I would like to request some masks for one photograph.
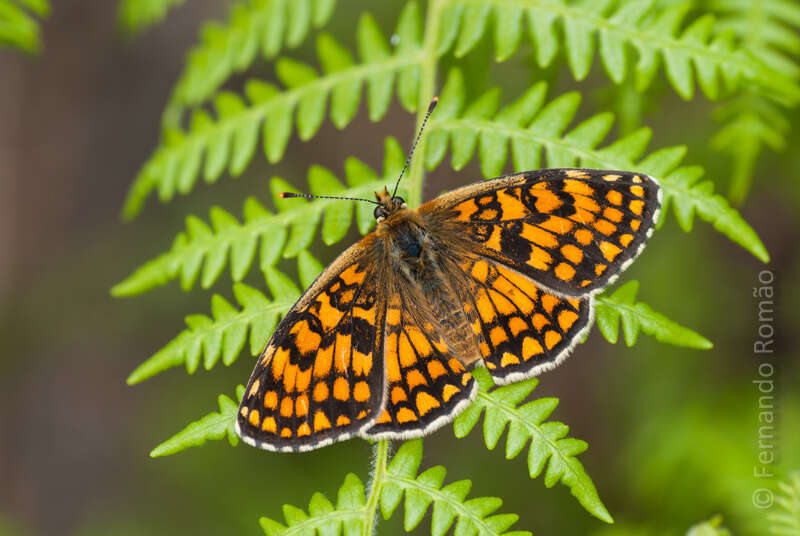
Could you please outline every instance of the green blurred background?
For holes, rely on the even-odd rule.
[[[220,441],[167,458],[149,459],[148,451],[191,421],[215,409],[216,396],[247,380],[253,362],[243,355],[233,366],[190,375],[176,368],[132,388],[125,385],[126,374],[183,329],[183,315],[208,311],[210,292],[182,293],[175,283],[133,299],[113,300],[107,290],[142,262],[167,249],[188,213],[204,216],[212,203],[236,212],[249,194],[268,202],[267,178],[277,174],[304,188],[307,166],[317,162],[340,174],[345,156],[355,155],[379,169],[386,135],[410,142],[414,121],[396,102],[382,123],[370,124],[363,107],[350,127],[340,132],[327,121],[317,136],[305,144],[294,137],[281,164],[269,167],[259,156],[241,178],[201,187],[165,206],[152,202],[134,224],[121,224],[118,215],[127,186],[158,140],[160,113],[202,21],[226,16],[229,2],[193,0],[158,26],[130,41],[117,34],[114,3],[61,0],[43,26],[46,50],[38,58],[0,51],[0,474],[0,535],[260,534],[259,516],[279,517],[282,503],[305,505],[314,490],[332,496],[348,471],[367,478],[371,448],[359,439],[304,454],[273,454]],[[776,476],[800,468],[800,396],[797,391],[800,285],[799,132],[796,128],[784,154],[765,153],[759,164],[752,193],[740,211],[761,236],[773,260],[766,266],[699,220],[690,235],[679,230],[672,215],[622,280],[641,280],[640,300],[715,342],[710,352],[661,345],[643,334],[634,348],[609,344],[595,331],[562,367],[544,376],[534,396],[556,396],[562,400],[553,417],[571,426],[571,435],[589,442],[589,450],[580,457],[617,524],[609,528],[585,512],[562,484],[548,491],[541,479],[529,480],[523,458],[506,462],[502,450],[487,451],[478,432],[458,441],[448,426],[426,439],[424,466],[444,463],[449,480],[472,478],[473,494],[502,496],[505,511],[522,516],[516,527],[540,534],[646,535],[683,534],[690,525],[719,513],[735,534],[766,534],[765,511],[753,506],[752,495],[757,488],[775,488],[777,480],[753,478],[758,452],[758,357],[753,355],[758,304],[752,293],[762,269],[774,273],[776,352],[766,360],[776,368]],[[721,192],[727,190],[729,162],[707,147],[717,126],[708,118],[714,105],[700,95],[687,104],[662,82],[642,101],[611,87],[596,60],[590,78],[578,84],[562,70],[536,70],[527,45],[514,59],[470,80],[476,95],[488,81],[503,84],[505,103],[541,77],[556,82],[550,97],[575,88],[584,94],[583,117],[609,108],[619,113],[641,102],[644,124],[655,129],[651,148],[687,144],[687,162],[703,165]],[[402,4],[341,1],[327,30],[350,46],[358,14],[369,9],[385,29],[393,27]],[[481,177],[475,163],[457,174],[444,165],[427,177],[426,198]],[[381,534],[403,533],[397,514],[378,528]],[[325,263],[345,246],[341,245],[312,250]],[[308,43],[290,55],[310,60],[314,47]],[[465,62],[480,64],[489,47],[476,49]],[[212,290],[230,296],[230,283],[224,280]],[[261,61],[254,74],[270,77],[270,66]],[[249,282],[263,289],[263,281],[252,274]],[[800,125],[800,112],[786,119]],[[294,274],[293,261],[280,266]]]

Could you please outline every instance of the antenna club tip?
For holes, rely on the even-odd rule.
[[[280,192],[278,195],[278,197],[283,199],[292,197],[290,193],[291,192]]]
[[[434,96],[431,101],[429,105],[428,112],[431,112],[436,106],[438,104],[439,98],[438,96]]]

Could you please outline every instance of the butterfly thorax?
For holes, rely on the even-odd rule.
[[[459,248],[455,247],[456,237],[447,238],[440,228],[434,232],[429,228],[432,223],[415,211],[404,208],[390,214],[377,226],[376,235],[383,246],[384,261],[390,272],[387,278],[404,298],[411,301],[419,324],[431,326],[431,331],[441,334],[449,348],[462,363],[469,364],[479,359],[479,343],[461,304],[462,285],[457,276],[459,260]]]

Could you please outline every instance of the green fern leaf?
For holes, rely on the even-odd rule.
[[[37,20],[29,12],[39,17],[46,18],[50,13],[50,3],[46,0],[0,0],[0,47],[14,47],[31,54],[39,53],[42,47],[41,29]]]
[[[785,149],[791,124],[785,119],[785,111],[765,97],[749,89],[714,112],[714,119],[723,123],[722,129],[711,139],[711,148],[728,154],[731,160],[731,178],[728,197],[735,204],[741,204],[749,192],[758,158],[766,147],[778,153]],[[784,71],[796,80],[800,79],[800,36],[797,32],[800,28],[800,5],[784,0],[716,0],[710,3],[709,8],[721,14],[718,29],[735,33],[746,50],[765,64]]]
[[[662,210],[666,213],[670,203],[674,204],[674,213],[681,228],[688,233],[692,228],[692,216],[696,212],[699,217],[711,223],[715,229],[749,251],[760,260],[765,263],[769,262],[769,255],[755,231],[743,220],[739,214],[722,196],[713,193],[713,183],[709,181],[697,182],[704,172],[699,166],[688,166],[676,169],[659,177],[665,194]],[[640,168],[644,173],[653,174],[649,159],[639,163]]]
[[[240,224],[231,214],[215,206],[210,213],[211,227],[195,216],[187,218],[186,231],[178,235],[169,251],[146,263],[112,289],[113,296],[132,296],[179,278],[184,289],[189,290],[202,272],[201,286],[208,288],[217,280],[225,266],[226,259],[230,258],[231,276],[234,281],[240,281],[250,269],[256,253],[260,248],[260,268],[265,271],[282,257],[287,258],[296,256],[312,242],[318,222],[322,217],[322,237],[326,244],[336,243],[345,236],[352,218],[354,201],[320,199],[309,201],[302,199],[282,199],[277,195],[282,191],[297,191],[283,179],[273,178],[269,185],[277,212],[271,212],[252,197],[246,201],[243,208],[244,222]],[[346,188],[330,171],[318,166],[312,166],[308,173],[309,188],[312,193],[353,197],[370,196],[396,178],[404,162],[403,150],[394,138],[386,138],[383,177],[356,158],[348,159],[345,166]],[[355,202],[357,226],[363,235],[375,224],[371,204]]]
[[[626,345],[630,347],[634,345],[640,330],[655,337],[660,342],[693,348],[704,349],[711,349],[713,345],[710,341],[693,331],[677,324],[654,310],[645,303],[635,301],[639,286],[638,281],[633,280],[622,285],[610,294],[605,293],[596,299],[596,322],[600,331],[609,343],[615,344],[618,339],[619,328],[621,323]]]
[[[283,46],[296,47],[302,43],[312,26],[318,28],[326,25],[335,7],[335,0],[243,0],[233,6],[228,20],[224,25],[217,23],[208,23],[201,32],[201,42],[190,50],[184,70],[175,86],[163,120],[165,127],[173,128],[180,123],[182,113],[186,106],[198,105],[207,99],[234,73],[243,71],[251,66],[260,51],[267,58],[275,57]],[[135,23],[138,27],[153,20],[153,13],[159,10],[158,4],[174,3],[182,0],[146,0],[149,10],[138,4]],[[125,0],[123,5],[136,3],[141,4],[143,0]]]
[[[546,86],[543,82],[536,84],[515,101],[495,114],[497,98],[495,90],[490,90],[462,111],[466,90],[463,75],[453,68],[441,93],[457,103],[440,111],[431,119],[430,136],[425,163],[428,169],[434,169],[444,157],[449,138],[452,146],[451,164],[458,170],[471,159],[477,146],[479,152],[482,172],[487,177],[499,175],[505,164],[510,143],[514,170],[528,170],[542,167],[568,167],[581,166],[644,172],[659,179],[664,193],[664,211],[673,202],[678,223],[687,233],[692,227],[692,217],[695,212],[720,232],[749,251],[765,263],[769,260],[768,253],[755,232],[722,197],[713,193],[713,185],[709,180],[696,184],[703,172],[702,168],[691,166],[678,167],[685,153],[685,147],[672,147],[659,150],[642,159],[651,135],[650,129],[642,128],[602,148],[597,148],[613,124],[613,117],[609,113],[596,114],[568,131],[582,97],[576,92],[567,93],[543,105]],[[542,162],[542,155],[546,156],[546,166]]]
[[[695,76],[700,87],[709,98],[714,99],[720,94],[723,80],[730,86],[742,83],[754,85],[764,94],[779,94],[794,101],[800,100],[800,86],[793,78],[793,71],[783,64],[762,62],[734,43],[730,32],[714,34],[714,17],[706,14],[685,25],[685,20],[692,6],[689,1],[662,8],[650,0],[617,3],[610,0],[583,2],[521,0],[511,3],[501,0],[479,2],[460,0],[464,10],[451,9],[447,32],[440,33],[439,50],[448,50],[453,42],[455,57],[463,57],[475,47],[493,20],[496,61],[502,61],[513,55],[521,40],[523,18],[528,21],[528,28],[539,65],[545,67],[551,63],[560,47],[564,48],[568,64],[575,78],[580,81],[587,76],[592,65],[596,38],[599,42],[599,56],[610,79],[618,84],[623,82],[631,56],[629,48],[636,51],[638,60],[633,69],[637,91],[644,91],[651,83],[662,60],[667,78],[678,94],[685,99],[693,98]],[[555,27],[559,21],[563,25],[564,43],[560,43]]]
[[[253,157],[259,129],[263,127],[264,151],[269,162],[276,162],[283,156],[294,122],[301,140],[308,140],[317,132],[326,114],[327,100],[331,96],[331,119],[338,128],[344,128],[354,117],[359,105],[362,85],[367,84],[369,113],[373,121],[382,118],[390,103],[392,82],[396,77],[399,100],[410,110],[417,105],[420,53],[418,13],[413,9],[406,9],[406,14],[399,21],[396,35],[401,36],[393,53],[381,54],[379,50],[388,51],[385,39],[371,17],[362,17],[358,26],[360,56],[366,60],[359,64],[355,63],[351,54],[328,34],[322,33],[317,40],[317,51],[323,71],[322,76],[310,65],[287,58],[280,58],[275,65],[277,77],[285,89],[257,80],[250,80],[245,87],[246,100],[232,92],[221,92],[214,97],[216,120],[202,109],[195,110],[188,131],[172,128],[166,130],[163,143],[143,166],[130,191],[123,212],[126,219],[135,216],[150,193],[156,189],[162,202],[170,201],[176,193],[186,194],[192,189],[201,173],[206,182],[216,182],[227,167],[232,177],[240,174]]]
[[[800,53],[800,35],[796,34],[800,27],[800,5],[789,0],[714,0],[708,3],[708,8],[719,14],[717,32],[733,32],[741,39],[744,46],[751,54],[774,69],[784,71],[795,78],[800,78],[800,68],[795,59]]]
[[[570,429],[560,422],[543,422],[557,406],[559,400],[552,398],[543,398],[518,406],[538,384],[538,380],[534,378],[506,386],[495,388],[488,371],[478,366],[472,373],[479,385],[479,392],[477,400],[454,420],[455,437],[466,437],[479,421],[481,414],[485,412],[483,430],[486,447],[494,449],[508,424],[508,433],[506,443],[506,459],[514,459],[530,440],[527,462],[531,479],[539,476],[545,468],[545,485],[549,488],[559,481],[566,485],[584,508],[594,516],[608,523],[614,522],[598,495],[595,487],[582,465],[575,456],[586,450],[587,445],[584,441],[565,437]]]
[[[791,474],[786,482],[779,482],[780,493],[776,495],[775,500],[777,506],[776,510],[768,515],[771,525],[771,533],[780,535],[791,536],[800,536],[800,472],[796,472]]]
[[[472,484],[469,480],[458,481],[442,487],[446,473],[445,467],[439,466],[430,468],[420,474],[417,473],[422,457],[422,439],[405,442],[398,450],[387,469],[380,499],[382,513],[385,519],[389,518],[399,505],[405,494],[404,511],[405,509],[404,525],[405,531],[411,531],[419,525],[432,503],[433,505],[431,532],[433,536],[443,536],[455,522],[454,535],[470,534],[493,535],[508,534],[507,529],[517,521],[518,516],[511,514],[490,515],[502,505],[502,500],[494,497],[480,497],[465,499]],[[519,536],[531,534],[527,532],[513,532]]]
[[[144,30],[149,27],[159,23],[166,17],[168,11],[184,4],[185,0],[121,0],[117,8],[117,15],[118,23],[122,30],[129,34],[136,34]]]
[[[233,447],[239,443],[234,427],[238,405],[244,392],[244,386],[240,385],[236,389],[236,402],[224,394],[219,395],[218,400],[220,411],[209,414],[197,421],[190,423],[187,427],[153,449],[150,454],[151,457],[157,457],[171,455],[193,447],[201,446],[208,440],[219,440],[226,436]]]
[[[732,203],[741,204],[748,195],[753,179],[754,171],[760,155],[766,147],[781,153],[787,145],[787,137],[791,128],[790,122],[786,120],[782,111],[771,101],[749,92],[727,103],[715,111],[714,118],[725,125],[711,138],[711,148],[728,154],[731,160],[731,175],[728,196]]]
[[[322,493],[315,493],[310,500],[307,514],[299,508],[289,505],[283,505],[283,512],[286,525],[266,517],[262,517],[259,522],[266,536],[314,535],[325,536],[339,536],[344,528],[344,536],[361,535],[365,505],[364,486],[361,480],[354,474],[350,473],[346,477],[338,492],[338,499],[335,507]]]
[[[248,331],[250,332],[249,345],[251,355],[258,355],[266,344],[278,321],[299,298],[300,291],[291,279],[274,268],[270,268],[265,276],[274,300],[269,300],[262,292],[242,283],[235,283],[233,289],[234,295],[242,309],[238,310],[222,296],[215,294],[211,301],[212,317],[197,314],[186,316],[187,328],[133,371],[127,380],[129,384],[135,384],[175,366],[185,365],[190,374],[196,371],[202,358],[204,369],[209,370],[214,367],[221,357],[226,366],[231,365],[238,357],[247,340]],[[305,251],[298,262],[303,284],[316,276],[311,274],[320,264]]]

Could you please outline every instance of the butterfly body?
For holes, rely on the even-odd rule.
[[[485,365],[497,383],[507,383],[536,375],[559,364],[592,324],[592,295],[608,285],[638,255],[652,231],[661,202],[657,181],[643,175],[626,172],[552,168],[491,179],[444,194],[414,210],[386,191],[377,194],[376,229],[337,258],[315,281],[281,322],[257,363],[239,410],[237,432],[249,443],[272,450],[308,450],[356,435],[371,439],[417,437],[444,425],[475,397],[476,385],[467,368],[477,363]]]

